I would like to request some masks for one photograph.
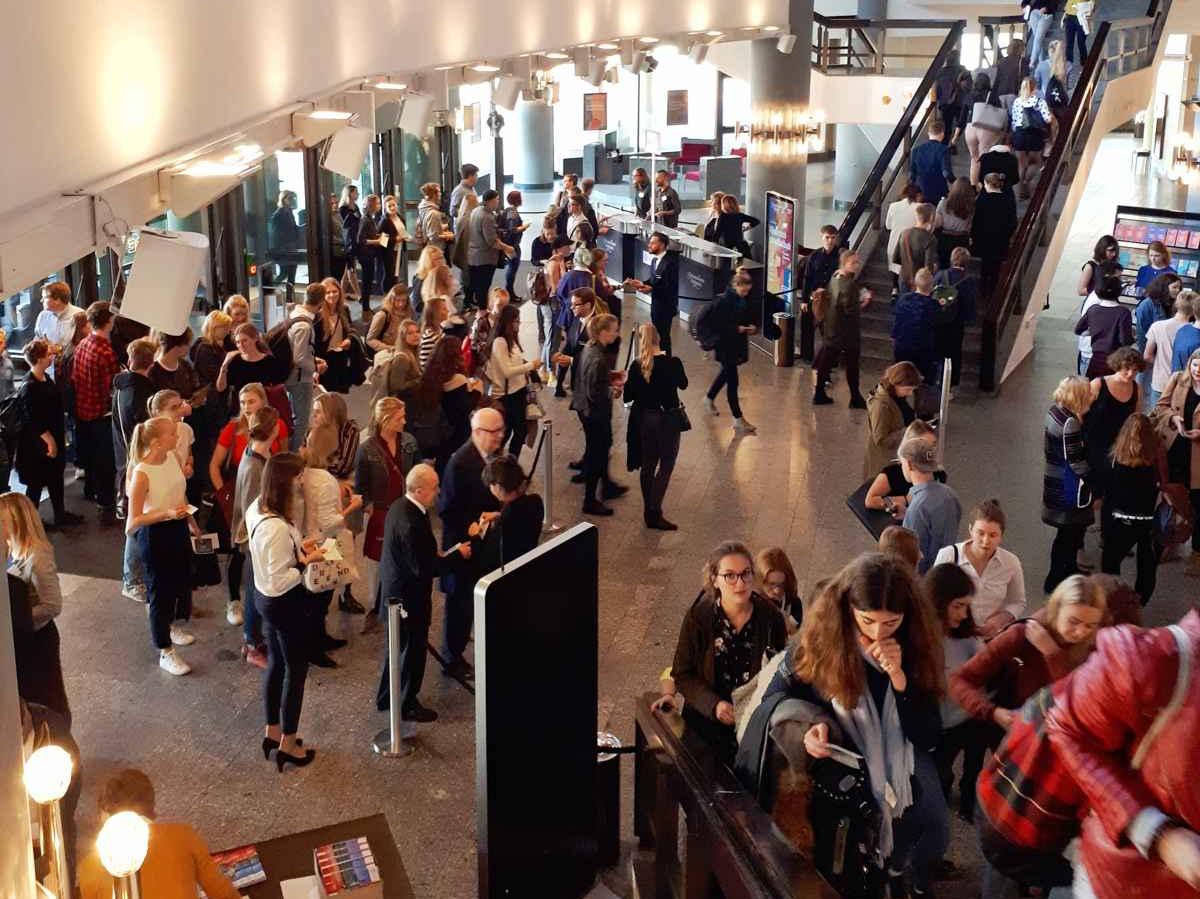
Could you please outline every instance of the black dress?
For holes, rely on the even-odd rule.
[[[15,467],[19,477],[26,486],[51,484],[56,479],[61,483],[65,461],[65,430],[64,411],[61,393],[49,375],[40,381],[31,374],[26,378],[18,392],[24,424],[17,439]],[[56,456],[51,458],[41,434],[50,432],[58,449]]]
[[[331,329],[327,328],[325,316],[319,313],[314,319],[314,339],[315,355],[326,362],[328,368],[320,377],[320,383],[327,390],[344,394],[349,392],[355,378],[352,362],[352,347],[342,350],[335,350],[331,348],[354,334],[347,309],[343,308],[339,314],[339,321],[334,323]]]
[[[1095,495],[1102,496],[1113,472],[1110,451],[1126,419],[1136,411],[1137,389],[1133,391],[1128,401],[1120,402],[1109,392],[1106,378],[1101,378],[1098,396],[1089,409],[1083,423],[1088,462],[1092,472],[1090,481]]]

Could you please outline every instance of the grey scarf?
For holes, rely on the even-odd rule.
[[[834,698],[832,705],[838,722],[863,755],[872,791],[881,812],[879,850],[882,857],[887,859],[893,851],[893,824],[913,802],[911,782],[915,765],[914,748],[902,731],[895,694],[891,686],[887,688],[882,717],[866,684],[854,709],[846,709]],[[878,663],[860,648],[865,664],[881,671]]]

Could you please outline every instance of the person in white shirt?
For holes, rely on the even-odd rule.
[[[126,532],[136,534],[148,596],[148,610],[152,639],[159,652],[159,664],[162,669],[175,676],[189,674],[191,667],[177,656],[174,647],[190,645],[196,639],[176,625],[176,621],[190,619],[192,590],[190,566],[186,563],[191,553],[185,478],[174,452],[178,429],[176,422],[167,416],[158,416],[136,425],[130,442],[129,459],[132,470]]]
[[[304,461],[294,453],[281,453],[270,458],[264,467],[260,496],[245,512],[255,589],[262,604],[264,636],[268,649],[268,665],[264,677],[265,733],[262,742],[263,755],[269,760],[271,751],[276,751],[276,766],[281,772],[286,762],[301,767],[313,761],[315,750],[303,746],[297,734],[310,655],[311,609],[313,600],[303,583],[303,566],[325,558],[315,539],[303,540],[296,525],[302,522],[297,500],[305,471]]]
[[[519,339],[520,313],[519,307],[509,305],[501,309],[493,327],[491,338],[491,353],[487,366],[487,374],[492,387],[492,396],[502,396],[506,429],[505,439],[509,444],[509,452],[518,458],[527,432],[526,405],[526,390],[529,373],[539,370],[543,363],[540,358],[530,362],[524,359]]]
[[[150,415],[168,417],[177,423],[177,439],[173,450],[185,478],[190,478],[193,473],[193,462],[192,447],[194,443],[194,431],[183,419],[191,414],[191,405],[183,400],[176,390],[161,390],[152,395],[148,403]]]
[[[950,563],[962,568],[977,586],[971,601],[971,613],[984,640],[992,638],[1009,624],[1023,616],[1027,610],[1023,570],[1018,556],[1000,546],[1006,526],[1006,517],[998,500],[988,499],[972,509],[969,518],[969,540],[943,547],[936,555],[935,564]]]
[[[71,304],[71,289],[65,282],[57,281],[43,286],[41,293],[43,309],[35,321],[34,330],[35,336],[45,338],[57,355],[70,344],[75,330],[74,319],[75,313],[85,311]]]
[[[885,226],[889,233],[886,257],[890,260],[894,257],[900,235],[917,224],[916,209],[923,201],[923,196],[918,185],[914,182],[909,182],[902,191],[900,199],[889,205],[885,219]],[[900,263],[889,262],[889,268],[893,276],[893,300],[899,295],[899,278],[901,267]]]
[[[1172,373],[1173,352],[1175,339],[1181,329],[1186,326],[1196,310],[1196,306],[1200,296],[1194,290],[1186,289],[1181,291],[1174,301],[1174,314],[1171,318],[1157,321],[1151,324],[1146,333],[1146,345],[1144,358],[1148,364],[1152,364],[1152,373],[1147,408],[1154,408]]]

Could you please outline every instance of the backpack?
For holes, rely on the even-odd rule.
[[[692,336],[704,351],[715,350],[720,341],[720,334],[716,327],[713,311],[716,303],[710,302],[701,306],[697,312],[692,316],[690,329]]]
[[[813,864],[838,894],[846,899],[872,899],[882,895],[885,881],[883,861],[877,849],[880,825],[880,814],[864,771],[850,768],[833,759],[814,759],[809,768],[812,782],[809,817],[814,826]]]
[[[940,323],[950,323],[957,320],[959,314],[958,305],[959,291],[957,285],[949,282],[949,271],[938,273],[938,280],[931,294],[938,305],[938,319]]]
[[[1045,93],[1045,99],[1048,105],[1053,109],[1062,109],[1068,106],[1070,101],[1069,95],[1061,80],[1054,76],[1049,79]]]
[[[270,352],[276,359],[281,369],[290,373],[294,367],[294,358],[289,333],[292,326],[302,320],[297,318],[290,318],[272,327],[265,336],[265,341]]]
[[[384,349],[376,352],[370,368],[367,373],[366,382],[369,386],[372,403],[386,394],[387,371],[395,355],[395,351],[391,349]]]

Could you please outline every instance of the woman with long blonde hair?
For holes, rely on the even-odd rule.
[[[53,548],[48,539],[36,507],[25,494],[11,492],[0,495],[0,524],[6,537],[9,560],[8,574],[25,583],[28,603],[31,610],[32,632],[14,634],[16,645],[18,692],[28,702],[44,705],[63,715],[69,724],[71,716],[60,659],[60,636],[54,620],[62,611],[63,600]]]
[[[321,383],[326,389],[347,394],[354,378],[351,368],[351,340],[354,332],[344,294],[338,280],[326,277],[321,282],[325,289],[325,302],[314,322],[315,355],[326,362],[326,370],[321,377]]]
[[[459,282],[448,265],[444,262],[431,269],[427,278],[422,281],[421,289],[423,306],[436,297],[441,297],[446,300],[448,307],[448,314],[452,314],[456,311],[453,300],[460,293],[461,289]]]
[[[396,344],[403,322],[417,317],[412,305],[408,286],[397,283],[392,286],[384,297],[380,309],[374,313],[366,335],[366,344],[377,352],[383,350],[390,349]]]
[[[423,248],[419,256],[416,269],[411,282],[410,295],[417,318],[421,313],[425,302],[424,283],[436,267],[446,264],[444,253],[437,245],[430,243]]]
[[[628,422],[627,439],[630,460],[640,459],[640,481],[646,527],[658,530],[676,530],[678,526],[663,517],[663,502],[678,454],[682,430],[689,425],[677,392],[688,387],[688,379],[681,359],[662,350],[657,329],[651,322],[640,325],[637,334],[639,351],[637,363],[631,368],[624,390],[625,399],[633,403]]]

